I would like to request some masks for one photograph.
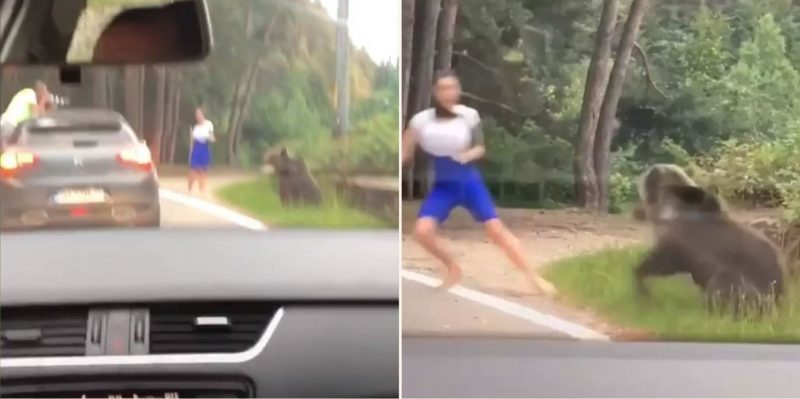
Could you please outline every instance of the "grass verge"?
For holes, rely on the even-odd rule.
[[[800,342],[800,284],[795,283],[790,287],[779,308],[760,319],[750,316],[735,320],[729,316],[713,316],[704,308],[701,293],[688,277],[651,278],[647,283],[652,293],[651,299],[643,299],[636,296],[633,287],[633,270],[646,251],[642,246],[632,248],[608,250],[561,260],[550,265],[545,269],[545,274],[573,304],[592,310],[608,321],[622,327],[649,332],[655,339],[681,341],[768,342]]]
[[[333,187],[326,185],[322,185],[324,204],[320,207],[308,207],[304,206],[287,208],[282,205],[276,192],[271,177],[267,176],[248,181],[232,184],[217,190],[218,197],[229,205],[238,209],[254,217],[262,219],[270,226],[340,229],[383,228],[387,226],[384,222],[363,211],[349,207],[345,200],[337,196]]]

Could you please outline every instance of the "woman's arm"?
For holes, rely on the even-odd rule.
[[[40,101],[37,100],[35,103],[30,104],[30,105],[32,109],[32,113],[36,118],[45,114],[47,110],[49,102],[49,100],[45,99],[43,99]]]
[[[402,164],[404,165],[413,158],[416,147],[416,143],[415,132],[410,128],[404,132],[402,142],[402,149],[401,147],[402,155]]]
[[[457,158],[460,163],[465,164],[477,160],[481,158],[485,155],[485,146],[481,145],[477,145],[472,147],[468,150],[460,154]]]
[[[470,148],[457,156],[456,159],[459,163],[465,164],[479,159],[484,156],[486,151],[485,149],[484,136],[480,123],[473,128],[472,135],[472,144]]]
[[[213,143],[213,142],[217,141],[216,140],[214,132],[214,125],[210,120],[206,120],[209,136],[209,141]]]
[[[188,138],[189,138],[189,153],[191,158],[191,153],[193,149],[194,143],[193,131],[194,127],[192,126],[190,126]]]

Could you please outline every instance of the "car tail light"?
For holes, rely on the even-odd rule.
[[[84,217],[88,215],[88,209],[85,207],[75,207],[70,210],[70,216],[75,217]]]
[[[30,152],[11,150],[0,154],[0,174],[4,177],[10,177],[22,170],[35,166],[37,162],[37,156]]]
[[[138,146],[120,151],[117,157],[121,164],[145,171],[149,171],[153,169],[152,157],[149,148],[144,145],[136,145]]]

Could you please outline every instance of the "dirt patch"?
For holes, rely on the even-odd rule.
[[[565,258],[606,249],[624,247],[649,241],[651,232],[648,226],[634,221],[630,215],[618,215],[596,214],[576,209],[553,210],[499,209],[499,216],[520,240],[525,254],[533,266],[538,267]],[[440,230],[445,244],[463,267],[464,285],[489,293],[516,297],[518,301],[529,304],[540,310],[577,322],[623,340],[641,340],[649,336],[645,332],[629,331],[607,323],[588,310],[575,308],[565,299],[547,299],[535,296],[522,277],[498,249],[488,241],[481,227],[473,221],[467,212],[458,208]],[[415,223],[419,202],[403,202],[403,268],[438,273],[438,263],[411,239],[410,233]],[[735,219],[745,222],[780,213],[774,209],[736,212]]]
[[[645,226],[637,225],[618,216],[596,215],[577,210],[538,210],[500,209],[500,217],[520,240],[525,254],[534,266],[540,266],[562,258],[614,247],[628,246],[638,242],[649,234]],[[507,295],[522,296],[533,294],[519,274],[496,247],[489,242],[480,226],[475,224],[465,211],[456,209],[441,230],[446,245],[462,265],[466,283],[486,291],[502,292]],[[403,265],[408,268],[437,271],[438,264],[420,247],[411,240],[410,233],[416,217],[418,203],[404,203],[403,214]]]

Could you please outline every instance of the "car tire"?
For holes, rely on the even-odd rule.
[[[156,210],[153,216],[145,220],[138,225],[142,227],[156,228],[160,228],[161,224],[160,212],[160,208],[159,210]]]

